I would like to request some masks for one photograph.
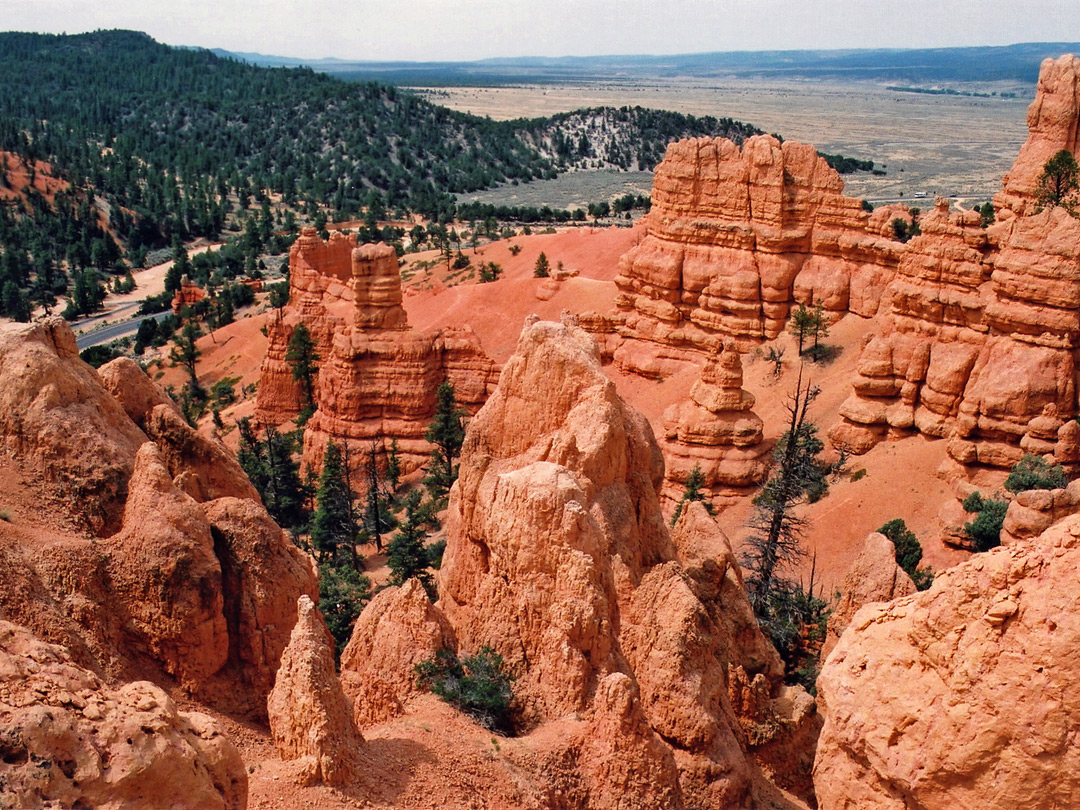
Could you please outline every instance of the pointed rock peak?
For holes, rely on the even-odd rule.
[[[275,685],[268,699],[267,708],[272,735],[279,753],[285,760],[300,760],[298,778],[304,784],[324,783],[330,785],[340,785],[355,780],[361,767],[360,750],[364,741],[354,723],[351,709],[335,673],[333,640],[310,596],[302,595],[297,602],[297,621],[281,661]]]
[[[1000,212],[1004,209],[1021,215],[1032,213],[1037,206],[1035,201],[1038,179],[1047,161],[1063,148],[1076,155],[1080,149],[1080,58],[1072,54],[1066,54],[1057,59],[1046,58],[1041,65],[1035,98],[1027,112],[1028,137],[1010,171],[1005,175],[1002,193],[995,198],[995,208]]]

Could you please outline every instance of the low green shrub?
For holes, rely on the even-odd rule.
[[[513,676],[504,671],[502,658],[490,647],[484,646],[473,655],[460,660],[453,650],[440,649],[434,658],[417,664],[414,668],[419,684],[473,718],[487,729],[504,734],[513,733],[513,721],[511,709]]]

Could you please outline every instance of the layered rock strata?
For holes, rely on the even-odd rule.
[[[569,318],[563,325],[529,320],[491,398],[472,421],[462,452],[460,478],[451,495],[444,562],[438,577],[439,601],[435,608],[453,634],[402,596],[393,597],[413,619],[397,621],[383,604],[377,624],[414,628],[424,645],[455,643],[460,655],[493,646],[514,674],[519,717],[540,727],[578,716],[586,723],[576,734],[619,728],[620,736],[609,742],[572,735],[557,744],[588,755],[575,773],[587,797],[573,807],[621,807],[615,797],[646,778],[649,795],[665,806],[727,807],[751,799],[754,767],[745,736],[729,701],[728,666],[734,663],[765,679],[769,691],[778,688],[781,663],[756,626],[730,547],[701,504],[693,504],[675,531],[685,547],[709,543],[714,555],[690,568],[680,563],[659,508],[658,491],[663,473],[662,457],[646,420],[623,402],[603,373],[594,341]],[[370,639],[372,623],[362,615],[355,631]]]
[[[1066,420],[1077,413],[1074,354],[1080,346],[1080,222],[1061,206],[1040,210],[1034,203],[1035,184],[1043,162],[1060,149],[1076,149],[1076,122],[1080,116],[1080,98],[1077,94],[1078,58],[1068,56],[1043,63],[1037,96],[1029,110],[1030,136],[994,203],[998,221],[984,230],[975,212],[949,213],[947,201],[938,199],[934,211],[922,219],[922,235],[913,239],[885,295],[879,329],[862,352],[851,396],[841,408],[842,422],[829,433],[834,442],[861,453],[891,433],[913,430],[950,440],[948,453],[959,463],[1009,467],[1030,451],[1053,453],[1058,439],[1053,419]],[[1063,455],[1075,454],[1075,437],[1066,437]]]
[[[814,781],[821,810],[921,807],[931,810],[969,806],[1044,808],[1071,807],[1080,791],[1077,777],[1080,754],[1072,741],[1080,716],[1075,687],[1080,635],[1080,616],[1075,609],[1075,571],[1080,562],[1080,516],[1070,516],[1037,538],[989,551],[939,574],[930,590],[885,604],[871,604],[858,612],[825,663],[817,682],[825,723],[818,746]]]
[[[747,488],[759,484],[767,475],[769,445],[763,441],[763,422],[752,409],[755,402],[753,395],[742,389],[743,375],[741,359],[734,340],[717,341],[715,353],[706,360],[699,377],[691,389],[689,399],[672,405],[664,413],[664,433],[662,445],[666,467],[662,494],[671,501],[680,500],[693,469],[699,469],[702,477],[702,492],[711,499],[724,495],[746,495]]]
[[[290,303],[268,324],[268,347],[259,386],[256,422],[275,425],[299,413],[301,391],[285,358],[289,341],[298,324],[306,324],[320,357],[315,399],[318,407],[305,432],[305,460],[317,467],[327,440],[348,441],[357,465],[365,459],[373,441],[380,454],[396,438],[406,471],[426,463],[431,447],[423,438],[435,410],[437,386],[445,380],[454,385],[457,401],[471,414],[484,402],[497,381],[498,367],[483,351],[474,333],[469,328],[450,328],[429,332],[412,331],[407,324],[396,254],[387,244],[356,246],[355,237],[334,233],[328,242],[319,238],[312,228],[305,228],[290,252]]]
[[[770,135],[748,138],[741,147],[725,139],[688,139],[669,145],[664,161],[656,168],[647,237],[621,259],[616,303],[622,319],[620,334],[627,339],[613,355],[619,367],[649,376],[667,373],[672,362],[710,348],[712,337],[734,336],[744,347],[776,336],[784,329],[793,302],[820,303],[831,313],[853,312],[868,317],[876,314],[882,289],[891,280],[905,246],[872,226],[858,199],[842,196],[843,182],[810,145],[779,141]]]

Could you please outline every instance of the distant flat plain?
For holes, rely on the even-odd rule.
[[[883,178],[860,172],[844,176],[847,194],[879,202],[900,199],[925,208],[937,194],[975,203],[993,198],[1026,136],[1026,110],[1034,95],[1034,86],[1010,83],[972,85],[962,89],[983,93],[998,92],[992,97],[898,92],[871,82],[836,82],[754,79],[721,79],[653,80],[644,79],[590,84],[516,85],[485,87],[448,87],[420,91],[437,104],[497,119],[540,116],[588,107],[636,105],[691,114],[735,118],[784,137],[813,144],[821,151],[872,160],[888,173]],[[565,177],[532,186],[490,190],[467,198],[496,202],[561,205],[605,198],[607,188],[617,193],[622,187],[616,171],[597,175],[595,189],[583,178]],[[647,184],[648,175],[636,171],[625,178],[625,189],[632,190]],[[1002,92],[1016,93],[1014,98],[1000,96]]]

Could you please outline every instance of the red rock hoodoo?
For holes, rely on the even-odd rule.
[[[268,716],[275,745],[283,759],[300,761],[299,780],[305,784],[341,785],[356,780],[361,763],[361,746],[365,742],[354,724],[351,708],[335,672],[334,642],[320,614],[309,597],[301,595],[297,605],[297,621],[292,631],[289,644],[282,656],[274,687],[268,698]]]
[[[843,180],[810,145],[779,141],[771,136],[755,136],[739,147],[725,139],[688,139],[669,145],[664,161],[656,168],[647,237],[621,259],[616,303],[623,321],[618,331],[626,340],[613,354],[618,367],[653,377],[669,372],[673,362],[710,349],[715,336],[734,336],[744,347],[778,335],[785,326],[792,302],[820,303],[831,313],[853,312],[868,317],[877,313],[881,290],[891,280],[905,245],[885,236],[857,199],[843,196]]]
[[[915,430],[924,434],[949,439],[949,454],[960,463],[1009,467],[1029,451],[1054,452],[1059,437],[1043,417],[1047,407],[1062,421],[1077,414],[1074,353],[1080,346],[1080,222],[1061,207],[1036,211],[1031,199],[1036,175],[1031,163],[1062,148],[1074,148],[1080,104],[1077,88],[1080,60],[1068,56],[1044,62],[1037,96],[1029,111],[1031,134],[995,203],[999,220],[984,231],[975,212],[950,213],[943,198],[922,221],[922,235],[914,238],[882,300],[881,326],[862,352],[851,396],[840,409],[843,420],[829,433],[834,442],[861,453],[889,434]],[[1075,440],[1068,440],[1062,452],[1075,452]]]
[[[181,279],[181,286],[176,292],[171,303],[172,310],[175,315],[180,315],[185,308],[192,306],[203,300],[207,297],[207,292],[186,276]]]
[[[995,200],[995,206],[999,211],[1006,210],[1022,215],[1036,208],[1035,198],[1038,178],[1046,162],[1060,150],[1067,149],[1075,155],[1080,149],[1080,60],[1070,54],[1056,59],[1045,59],[1041,66],[1035,100],[1028,110],[1027,117],[1029,135],[1014,164],[1003,180],[1003,191]]]
[[[483,351],[474,333],[466,327],[419,333],[408,327],[395,251],[385,244],[356,246],[355,237],[334,233],[328,242],[319,238],[312,228],[305,228],[290,252],[290,302],[268,326],[268,347],[259,385],[257,421],[277,424],[299,412],[299,389],[285,356],[290,338],[299,322],[307,325],[321,359],[315,397],[318,408],[305,430],[305,459],[316,465],[328,440],[349,442],[359,464],[374,440],[386,444],[396,438],[406,471],[426,463],[431,448],[423,437],[435,409],[437,386],[446,379],[454,385],[457,402],[472,413],[486,400],[497,379],[498,367]]]
[[[708,358],[690,392],[690,398],[669,407],[664,414],[664,435],[662,445],[666,467],[663,495],[670,500],[680,500],[693,469],[699,468],[702,476],[702,492],[713,501],[720,495],[747,495],[747,488],[759,484],[767,474],[769,445],[763,441],[763,422],[752,410],[755,401],[753,395],[742,389],[743,376],[741,359],[734,341],[729,339],[717,345],[716,353]]]
[[[391,602],[376,600],[365,612],[380,608],[377,622],[362,615],[357,625],[367,655],[411,665],[408,657],[377,649],[384,644],[398,648],[396,636],[371,644],[378,627],[404,626],[425,645],[455,643],[462,655],[492,645],[516,675],[515,692],[523,717],[535,724],[575,722],[581,726],[558,737],[562,750],[579,752],[574,777],[586,798],[573,807],[623,807],[618,796],[647,777],[649,795],[662,806],[728,807],[751,799],[756,768],[748,741],[729,699],[729,664],[763,678],[767,695],[779,688],[780,660],[758,631],[729,544],[704,508],[688,508],[675,531],[681,545],[702,544],[707,534],[715,555],[692,569],[680,563],[658,505],[664,463],[646,420],[623,402],[602,370],[594,340],[570,319],[564,324],[528,322],[491,398],[471,422],[461,457],[461,473],[451,495],[444,562],[438,577],[439,603],[422,611],[412,604],[420,598],[391,597],[409,618],[396,620]],[[618,738],[601,741],[596,734],[618,728]]]

